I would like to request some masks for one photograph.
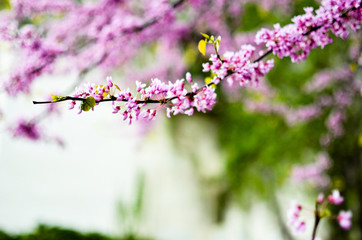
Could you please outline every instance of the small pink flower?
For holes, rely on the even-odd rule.
[[[288,211],[287,215],[289,220],[289,224],[292,225],[293,225],[297,222],[299,218],[299,214],[302,209],[302,206],[294,202],[292,202],[292,206],[291,207]]]
[[[113,108],[113,112],[111,113],[118,113],[120,110],[120,106],[117,106]]]
[[[320,193],[317,198],[317,203],[321,204],[324,200],[324,194],[322,193]]]
[[[352,212],[350,211],[342,211],[344,210],[340,211],[339,215],[338,215],[337,219],[339,223],[339,224],[342,228],[347,230],[351,228],[351,224]]]
[[[108,88],[109,87],[113,87],[112,77],[111,76],[107,76],[106,79]]]
[[[139,92],[144,88],[146,87],[146,84],[138,81],[136,81],[137,91],[138,92]]]
[[[190,73],[188,71],[186,74],[186,78],[187,82],[191,83],[192,82],[192,78]]]
[[[298,223],[296,227],[296,231],[299,232],[304,232],[306,229],[306,223],[303,221],[302,221]]]
[[[328,198],[329,202],[333,204],[337,205],[341,204],[344,200],[344,199],[341,195],[340,197],[340,192],[337,190],[333,190],[332,195],[329,195]]]
[[[203,68],[203,72],[209,72],[210,70],[210,64],[208,63],[204,63],[202,64]]]

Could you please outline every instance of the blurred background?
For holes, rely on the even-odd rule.
[[[362,46],[360,32],[350,34],[346,41],[333,36],[333,43],[322,49],[313,50],[307,60],[298,64],[272,56],[276,67],[258,84],[241,88],[224,84],[217,86],[217,103],[212,111],[191,116],[177,115],[168,120],[164,110],[160,110],[155,120],[147,122],[140,121],[131,125],[123,121],[121,115],[112,114],[112,104],[103,104],[95,110],[78,115],[76,110],[68,111],[69,104],[65,102],[48,105],[33,105],[32,100],[48,100],[50,94],[68,95],[74,93],[74,88],[88,82],[103,84],[109,74],[120,87],[135,90],[135,81],[149,81],[154,77],[166,82],[184,78],[186,71],[192,74],[194,81],[204,83],[210,76],[202,71],[202,63],[207,62],[212,49],[208,49],[205,57],[198,52],[197,44],[201,37],[200,32],[222,37],[220,52],[237,51],[241,44],[254,44],[254,35],[263,27],[272,28],[274,23],[289,24],[293,16],[304,13],[303,7],[319,7],[320,1],[304,0],[252,0],[242,1],[220,0],[158,1],[75,0],[49,1],[13,1],[1,0],[0,51],[0,80],[2,84],[0,97],[0,239],[163,239],[167,240],[198,239],[241,239],[245,240],[274,239],[310,239],[314,222],[313,208],[319,192],[329,195],[332,189],[339,189],[345,200],[342,205],[331,209],[336,215],[340,209],[351,209],[353,214],[351,231],[342,230],[336,220],[323,220],[317,235],[323,239],[361,239],[362,220],[361,216],[362,186],[361,84]],[[28,71],[42,63],[36,51],[28,49],[35,39],[45,46],[55,39],[68,49],[54,59],[47,59],[46,66],[31,75]],[[297,235],[288,224],[287,213],[293,199],[304,206],[302,216],[307,224],[306,232]],[[37,37],[23,37],[30,32]],[[18,33],[6,35],[11,29]]]

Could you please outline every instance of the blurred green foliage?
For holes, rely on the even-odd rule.
[[[90,233],[86,234],[75,231],[58,227],[52,227],[44,225],[39,225],[35,232],[16,235],[10,235],[4,232],[0,232],[0,240],[66,240],[64,239],[71,240],[110,240],[116,238],[111,238],[100,234],[94,233]]]
[[[10,9],[11,8],[9,0],[0,0],[0,10],[6,9]]]
[[[8,234],[0,230],[0,240],[149,240],[149,238],[138,237],[135,235],[126,235],[122,237],[111,237],[107,236],[97,233],[82,233],[77,231],[64,228],[43,225],[39,225],[35,231],[31,233],[27,233],[12,235],[14,234]]]

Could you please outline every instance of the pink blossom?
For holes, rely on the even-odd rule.
[[[290,225],[293,225],[298,221],[300,212],[302,210],[302,206],[293,201],[290,208],[289,209],[287,213],[287,215],[289,222]]]
[[[326,187],[330,183],[330,179],[329,178],[325,173],[325,171],[329,169],[331,165],[330,159],[327,153],[322,152],[317,155],[315,163],[311,163],[303,166],[299,165],[296,165],[293,167],[291,176],[293,181],[300,182],[304,182],[313,184],[317,186]]]
[[[352,212],[350,211],[343,211],[343,210],[339,212],[337,219],[339,223],[339,224],[342,228],[347,230],[351,228],[351,224]]]
[[[361,17],[362,13],[360,8],[361,0],[355,0],[339,1],[331,0],[323,0],[320,8],[313,12],[313,8],[305,8],[305,14],[292,18],[293,23],[282,27],[278,24],[275,24],[273,30],[266,29],[262,29],[256,34],[255,42],[258,44],[264,43],[268,49],[280,58],[286,57],[290,57],[293,62],[298,62],[306,59],[312,49],[319,47],[323,48],[326,45],[332,42],[332,40],[328,34],[330,29],[336,36],[344,39],[348,36],[347,26],[350,26],[355,31],[360,28]]]
[[[192,78],[190,73],[188,71],[186,74],[186,78],[187,82],[191,83],[192,82]]]
[[[306,225],[305,221],[300,221],[297,225],[295,229],[296,229],[297,232],[304,232],[306,229]]]
[[[288,219],[288,223],[291,227],[292,226],[296,233],[304,232],[306,228],[306,224],[305,221],[301,220],[300,217],[300,213],[302,209],[302,206],[299,204],[294,203],[296,202],[292,202],[292,204],[287,214]]]
[[[329,195],[328,198],[329,202],[333,204],[337,205],[341,204],[344,200],[344,199],[341,195],[340,197],[340,192],[337,190],[333,190],[332,195]]]
[[[41,138],[41,134],[39,129],[36,123],[28,121],[26,121],[23,119],[19,119],[19,120],[15,129],[11,129],[12,132],[14,137],[24,137],[33,141],[38,140]]]
[[[326,124],[331,133],[335,136],[339,136],[343,135],[344,130],[343,129],[342,122],[345,118],[345,114],[344,111],[337,111],[339,110],[332,112],[329,116],[326,122]]]
[[[322,193],[320,193],[317,198],[317,203],[321,204],[324,200],[324,194]]]

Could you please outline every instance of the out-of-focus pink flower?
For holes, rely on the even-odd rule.
[[[305,221],[300,221],[302,222],[299,222],[295,229],[296,229],[297,232],[304,232],[306,229],[306,225]]]
[[[293,181],[300,182],[305,182],[310,183],[316,186],[325,187],[329,184],[330,180],[328,176],[324,172],[329,169],[331,165],[331,163],[328,154],[323,152],[317,155],[317,160],[313,163],[308,164],[303,166],[297,165],[294,166],[292,172],[291,177]]]
[[[288,224],[293,227],[296,232],[303,232],[305,229],[305,222],[300,220],[300,213],[302,209],[302,206],[293,201],[290,208],[287,213],[288,220]]]
[[[271,51],[280,58],[286,57],[290,57],[293,62],[298,62],[306,59],[312,49],[319,47],[324,48],[324,46],[332,42],[332,39],[329,35],[330,30],[337,36],[346,39],[348,34],[347,27],[350,26],[355,32],[360,26],[361,11],[357,8],[361,3],[360,1],[350,0],[339,1],[325,0],[322,3],[321,7],[314,12],[314,9],[310,7],[304,9],[306,14],[295,16],[292,20],[293,24],[289,24],[283,27],[276,23],[273,30],[263,28],[257,33],[255,41],[258,44],[264,43],[267,47]],[[341,15],[347,13],[348,17],[341,17]],[[316,28],[314,32],[310,32],[311,28]]]
[[[14,137],[22,137],[35,141],[40,139],[41,137],[41,135],[38,126],[34,123],[23,120],[25,119],[20,119],[17,124],[17,126],[15,129],[11,129],[12,132]]]
[[[301,205],[297,204],[294,202],[293,202],[291,207],[288,211],[288,219],[290,220],[290,224],[294,224],[294,223],[299,217],[299,212],[300,212],[302,208]]]
[[[192,77],[190,73],[188,71],[186,74],[186,78],[187,82],[191,83],[192,81]]]
[[[338,215],[337,219],[339,223],[339,224],[342,228],[347,230],[351,228],[351,224],[352,212],[350,211],[342,211],[344,210],[340,211],[339,215]]]
[[[337,190],[333,190],[332,195],[329,195],[328,198],[329,202],[333,204],[337,205],[341,204],[344,200],[344,199],[341,195],[340,197],[340,192]]]
[[[321,204],[324,200],[324,194],[322,193],[320,193],[317,198],[317,203]]]

